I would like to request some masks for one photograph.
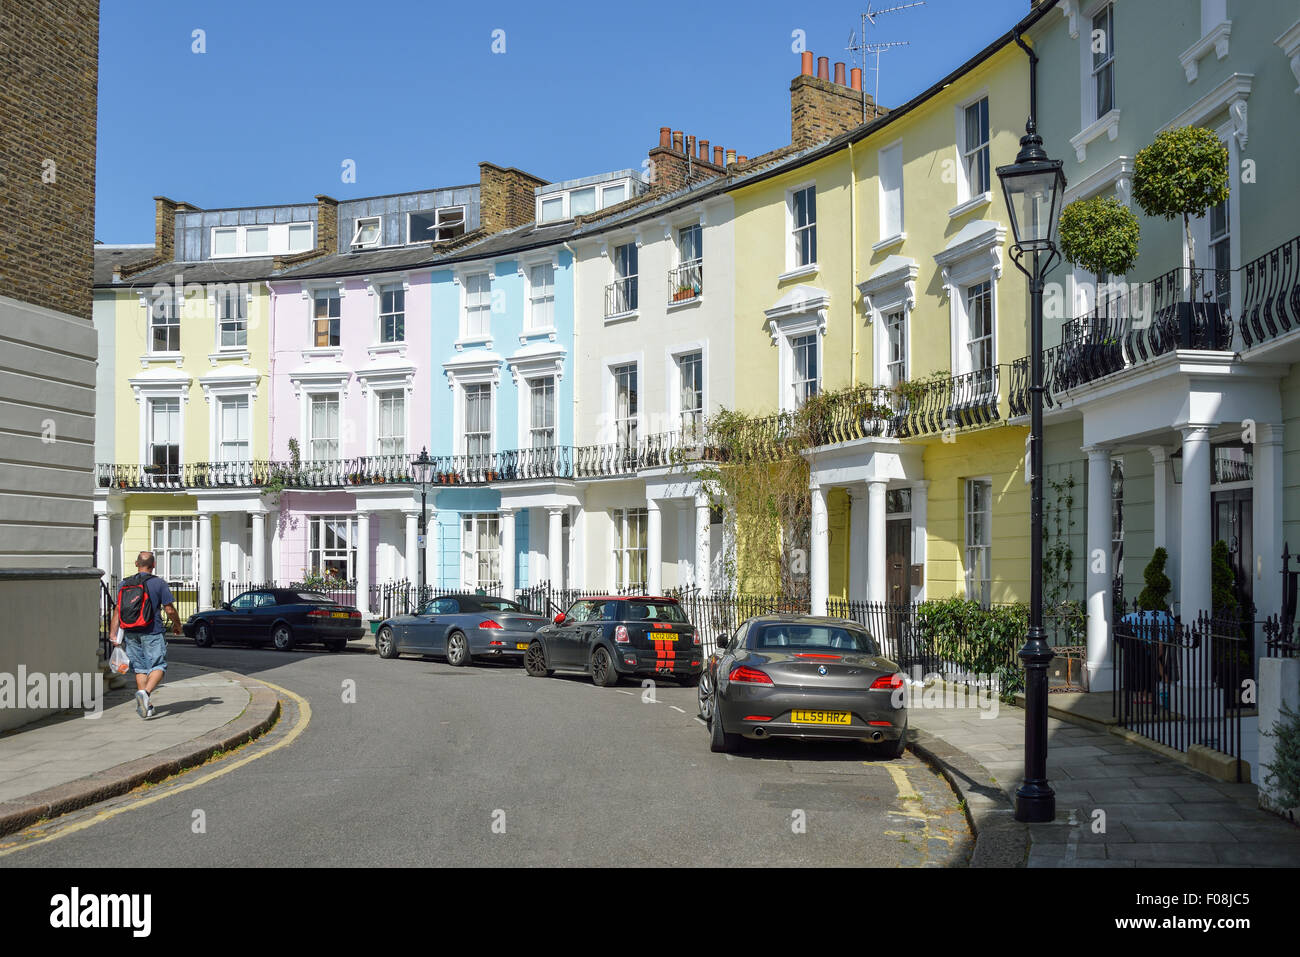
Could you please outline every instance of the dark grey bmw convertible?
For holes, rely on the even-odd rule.
[[[778,737],[851,740],[868,743],[884,757],[900,757],[905,747],[907,715],[903,694],[904,677],[896,663],[882,656],[875,641],[862,626],[852,621],[812,616],[772,615],[748,619],[710,661],[699,686],[700,710],[710,728],[713,752],[734,752],[744,739],[759,740]]]
[[[450,665],[463,666],[475,658],[521,661],[537,628],[548,623],[548,619],[505,598],[468,594],[455,594],[436,598],[426,603],[416,614],[398,615],[383,621],[376,634],[376,649],[382,658],[395,658],[404,653],[444,655]]]

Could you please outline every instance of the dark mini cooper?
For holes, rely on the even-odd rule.
[[[904,677],[896,663],[884,657],[874,639],[856,622],[832,618],[788,615],[768,615],[747,620],[711,660],[699,684],[700,713],[710,728],[713,752],[734,752],[744,739],[779,737],[852,740],[871,744],[882,757],[897,758],[905,748],[907,717],[904,696]]]
[[[341,652],[348,641],[362,638],[366,631],[358,608],[341,604],[326,595],[303,589],[268,588],[245,592],[218,607],[193,614],[183,625],[183,634],[193,639],[196,647],[208,647],[219,641],[252,644],[270,643],[278,650],[287,651],[303,643],[321,643],[331,652]]]
[[[591,674],[594,683],[604,688],[617,684],[622,677],[669,677],[689,686],[697,683],[702,667],[701,639],[675,599],[645,596],[586,597],[575,602],[569,610],[538,631],[525,654],[525,669],[530,676],[547,676],[556,671],[574,671]]]
[[[508,599],[470,594],[452,594],[430,600],[415,614],[393,616],[381,624],[376,635],[376,647],[381,658],[392,659],[404,653],[444,655],[451,666],[464,666],[476,658],[520,660],[538,628],[548,623],[546,617],[531,611]]]

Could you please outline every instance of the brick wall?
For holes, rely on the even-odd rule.
[[[535,217],[535,203],[534,188],[547,185],[547,181],[513,168],[503,168],[487,162],[480,162],[480,228],[490,234],[506,229],[517,227],[533,221]]]
[[[99,0],[5,0],[0,6],[0,167],[0,294],[90,321],[92,306]]]
[[[863,124],[863,93],[847,86],[814,76],[800,74],[791,82],[791,145],[802,148],[824,141]],[[865,95],[867,121],[887,111],[875,105],[870,93]]]

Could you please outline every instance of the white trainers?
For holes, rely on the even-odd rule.
[[[140,688],[135,695],[137,712],[142,719],[147,718],[149,713],[152,709],[149,700],[149,696],[147,692]]]

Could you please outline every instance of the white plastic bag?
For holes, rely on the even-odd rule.
[[[116,674],[126,674],[130,667],[129,660],[121,646],[115,646],[108,662],[110,671]]]

